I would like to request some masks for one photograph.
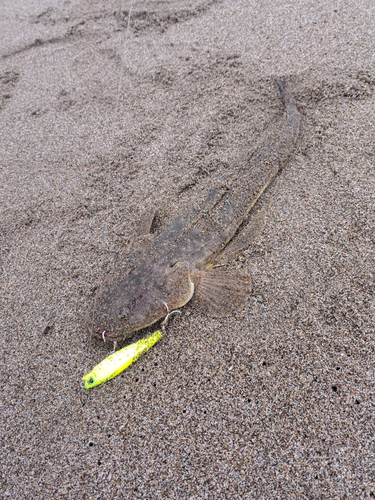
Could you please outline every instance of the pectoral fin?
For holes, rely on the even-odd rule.
[[[223,316],[243,306],[251,291],[251,279],[237,270],[229,270],[224,267],[217,267],[207,271],[196,272],[192,277],[195,286],[194,303],[202,309],[207,314],[213,316]]]

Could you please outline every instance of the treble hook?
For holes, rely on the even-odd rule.
[[[165,330],[165,327],[171,315],[176,313],[181,314],[181,311],[176,309],[176,310],[169,311],[169,308],[166,302],[163,302],[167,310],[167,315],[161,324],[163,330]]]

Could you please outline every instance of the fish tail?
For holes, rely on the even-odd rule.
[[[279,96],[283,103],[286,108],[290,105],[296,105],[294,96],[292,91],[292,87],[289,81],[283,78],[277,80],[276,84],[277,84]]]
[[[286,120],[285,139],[290,140],[290,145],[294,145],[295,141],[297,137],[300,123],[300,114],[298,110],[292,86],[289,80],[281,78],[276,81],[277,84],[279,96],[285,108],[286,114]]]

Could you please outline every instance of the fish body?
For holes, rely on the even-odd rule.
[[[106,358],[100,363],[94,367],[92,371],[83,377],[86,389],[92,388],[102,383],[115,377],[127,368],[138,359],[141,355],[149,350],[162,336],[161,332],[158,330],[148,337],[125,347],[122,349],[115,352]]]
[[[229,272],[223,267],[219,267],[221,260],[239,236],[239,231],[259,197],[272,182],[287,162],[294,147],[299,130],[300,116],[288,82],[278,82],[279,93],[285,108],[284,114],[248,161],[234,165],[226,184],[211,191],[202,206],[178,218],[151,240],[143,252],[138,253],[129,268],[119,271],[119,277],[99,295],[91,315],[95,324],[93,329],[99,339],[104,336],[112,340],[129,337],[136,331],[146,327],[166,316],[169,311],[182,307],[192,298],[193,294],[205,305],[205,310],[215,313],[223,313],[235,309],[251,288],[250,280],[237,273]]]

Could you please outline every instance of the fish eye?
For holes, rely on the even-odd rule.
[[[124,320],[122,319],[126,319],[129,314],[129,312],[130,312],[128,308],[124,307],[123,307],[120,312],[119,317],[119,319]]]
[[[91,378],[87,380],[89,381],[87,381],[89,385],[92,385],[94,383],[94,379],[91,377]]]

